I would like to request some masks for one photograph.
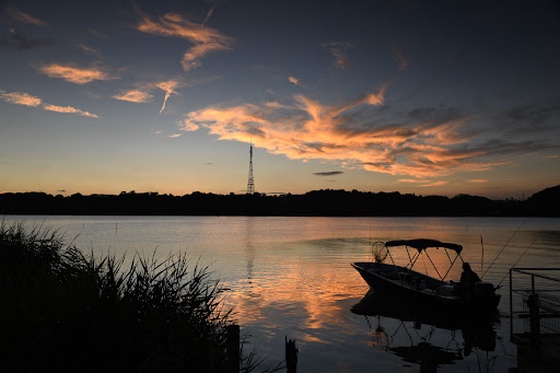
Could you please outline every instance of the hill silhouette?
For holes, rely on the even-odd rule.
[[[538,211],[544,215],[551,215],[560,216],[560,185],[548,188],[536,193],[527,199],[526,203],[531,210]]]
[[[560,216],[560,185],[536,193],[525,201],[509,199],[505,200],[492,200],[484,197],[461,194],[451,198],[444,196],[424,196],[394,192],[368,192],[337,190],[315,190],[303,194],[269,195],[256,193],[251,195],[220,194],[196,192],[181,196],[153,192],[139,193],[134,191],[121,193],[117,195],[94,194],[90,195],[75,194],[66,197],[59,195],[55,196],[40,192],[16,193],[0,193],[0,214],[69,215],[228,215],[293,216]]]

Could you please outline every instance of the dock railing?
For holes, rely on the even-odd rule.
[[[559,361],[558,353],[560,345],[560,268],[511,268],[509,272],[510,297],[510,336],[513,343],[525,350],[531,350],[533,354],[537,353],[539,358],[548,360]]]

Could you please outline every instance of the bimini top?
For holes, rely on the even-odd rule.
[[[413,239],[411,240],[399,240],[387,241],[385,244],[386,247],[405,246],[415,248],[419,251],[425,250],[428,248],[444,248],[453,250],[460,254],[463,248],[462,245],[451,243],[439,242],[441,241],[430,239]]]

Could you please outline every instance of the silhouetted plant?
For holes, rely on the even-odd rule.
[[[132,372],[190,372],[224,372],[227,365],[226,327],[232,324],[231,310],[222,304],[223,287],[211,279],[207,268],[195,263],[192,269],[186,254],[159,261],[155,254],[147,259],[136,255],[127,269],[123,270],[123,260],[109,255],[101,258],[92,255],[86,256],[74,246],[65,246],[60,233],[36,228],[26,232],[22,224],[6,226],[3,222],[0,227],[0,286],[5,313],[0,322],[2,332],[1,363],[9,371],[69,371],[92,372],[105,371]],[[252,371],[257,365],[254,352],[242,359],[241,371]]]

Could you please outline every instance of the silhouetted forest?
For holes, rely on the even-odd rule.
[[[525,201],[512,199],[500,200],[492,200],[484,197],[461,194],[451,198],[443,196],[424,196],[394,192],[368,192],[337,190],[315,190],[304,194],[268,195],[256,193],[251,195],[221,194],[196,192],[182,196],[177,196],[155,192],[137,193],[133,191],[112,195],[93,194],[89,195],[74,194],[66,197],[59,195],[55,196],[40,192],[0,194],[0,214],[69,215],[248,215],[271,216],[560,216],[560,185],[536,193]]]

